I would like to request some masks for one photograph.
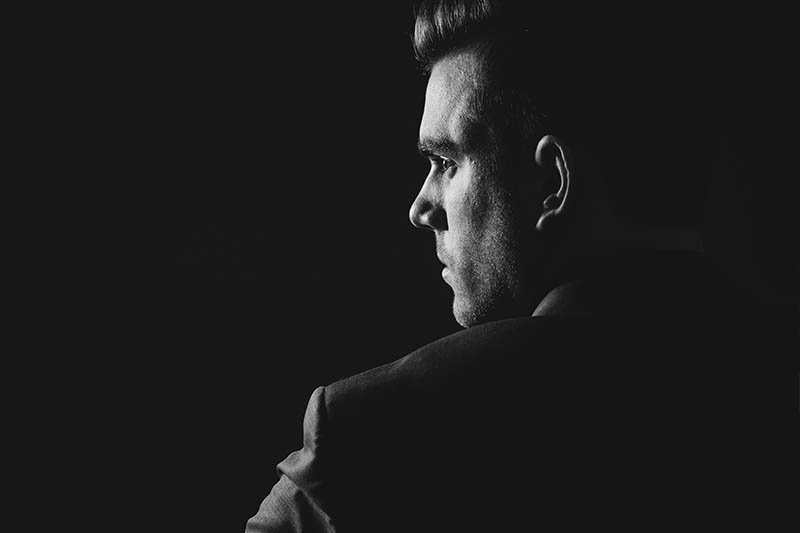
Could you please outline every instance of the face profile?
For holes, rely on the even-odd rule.
[[[718,168],[710,144],[719,126],[705,121],[728,115],[734,101],[711,102],[741,78],[738,57],[730,56],[731,77],[723,85],[704,87],[711,60],[725,40],[699,52],[694,44],[704,44],[705,23],[695,26],[696,2],[681,9],[627,3],[623,6],[484,0],[423,0],[416,12],[412,46],[425,93],[421,116],[411,117],[377,90],[381,105],[401,111],[403,127],[392,130],[408,138],[407,120],[419,118],[417,148],[430,167],[409,177],[407,166],[385,165],[377,176],[399,187],[403,203],[410,201],[409,180],[417,184],[408,219],[422,233],[407,227],[403,239],[385,239],[404,262],[379,276],[392,282],[390,297],[402,291],[400,318],[382,330],[362,326],[348,314],[339,335],[321,335],[314,322],[296,349],[327,360],[307,381],[332,374],[336,380],[316,387],[308,400],[297,449],[267,473],[275,484],[247,525],[247,533],[274,531],[466,532],[536,530],[705,531],[710,523],[725,531],[754,531],[775,522],[785,455],[774,448],[786,435],[774,414],[782,411],[773,366],[790,344],[773,317],[729,281],[702,245],[707,174],[713,170],[724,183],[737,160]],[[405,260],[413,255],[395,251],[405,237],[436,246],[422,253],[441,262],[442,279],[425,272],[452,302],[437,302],[436,291],[414,280]],[[427,337],[437,318],[428,312],[449,305],[462,331],[450,332],[402,355],[398,343],[421,322]],[[379,305],[356,308],[374,321],[388,297],[369,286]],[[253,414],[269,441],[273,425],[259,404]],[[353,357],[358,372],[342,378],[338,358]],[[393,218],[394,206],[378,201],[368,205]],[[386,131],[389,115],[379,114],[374,132]],[[370,24],[369,36],[387,33],[381,24]],[[261,448],[254,448],[259,472],[265,472]],[[383,235],[386,226],[377,222],[368,235]],[[385,136],[371,135],[368,140],[390,146]],[[332,184],[350,191],[355,185],[344,180]],[[411,93],[412,88],[386,83],[398,92]],[[339,301],[324,301],[340,315]],[[373,201],[374,187],[363,191]]]
[[[436,62],[430,73],[419,135],[419,151],[430,160],[431,168],[410,211],[410,220],[415,226],[435,231],[437,257],[444,264],[443,277],[454,293],[453,312],[457,322],[466,327],[509,314],[521,305],[524,278],[521,251],[517,240],[521,230],[519,217],[515,217],[508,190],[493,159],[488,135],[481,133],[488,126],[481,123],[475,115],[476,87],[481,83],[483,60],[476,51],[467,49],[447,56]]]

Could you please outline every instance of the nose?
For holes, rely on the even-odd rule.
[[[417,228],[442,231],[446,230],[446,215],[441,203],[437,189],[430,176],[426,180],[410,208],[409,213],[410,222]]]

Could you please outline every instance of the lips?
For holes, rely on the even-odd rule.
[[[437,247],[437,251],[436,255],[439,262],[446,266],[448,265],[449,261],[445,258],[445,254],[442,252],[441,248]]]
[[[443,252],[443,248],[438,241],[437,243],[436,252],[437,259],[444,265],[444,267],[441,273],[442,278],[446,281],[451,271],[448,265],[449,262],[445,256]]]

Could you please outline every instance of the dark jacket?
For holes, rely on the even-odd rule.
[[[775,531],[786,520],[789,429],[779,423],[782,337],[768,322],[741,313],[695,256],[681,255],[639,257],[593,267],[562,284],[547,298],[544,315],[495,322],[471,328],[433,343],[397,361],[315,390],[306,410],[303,447],[278,465],[279,480],[246,531],[575,531],[609,527],[617,531]]]

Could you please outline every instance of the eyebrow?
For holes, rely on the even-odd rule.
[[[444,138],[425,138],[418,141],[418,150],[420,154],[426,157],[435,156],[444,156],[450,158],[456,157],[461,151],[458,145],[450,139]]]

